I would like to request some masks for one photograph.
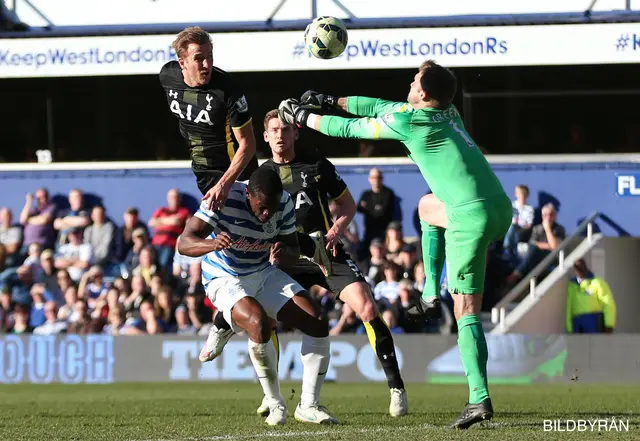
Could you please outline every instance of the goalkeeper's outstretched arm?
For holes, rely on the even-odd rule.
[[[410,137],[409,121],[407,119],[408,114],[389,114],[379,118],[346,118],[335,116],[325,115],[325,116],[310,114],[307,122],[307,126],[324,134],[329,136],[343,138],[368,139],[374,140],[379,139],[389,139],[401,141],[408,141]]]
[[[359,96],[350,96],[348,97],[342,97],[338,99],[338,107],[351,114],[362,117],[370,117],[375,118],[383,116],[390,113],[401,112],[408,112],[414,110],[408,102],[397,102],[374,98]]]

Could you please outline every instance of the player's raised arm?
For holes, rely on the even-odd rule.
[[[330,110],[336,108],[341,109],[353,115],[364,117],[379,117],[389,113],[400,112],[406,112],[414,110],[408,102],[397,102],[374,98],[358,96],[340,97],[324,94],[310,90],[304,93],[300,100],[300,105],[311,110],[315,109]]]
[[[212,224],[198,216],[199,212],[187,222],[183,232],[178,240],[178,252],[184,256],[193,257],[199,257],[214,251],[220,251],[230,247],[232,243],[230,236],[225,232],[220,233],[213,239],[209,238],[214,228]]]
[[[346,118],[329,115],[323,116],[311,113],[308,109],[302,109],[297,100],[289,99],[281,102],[279,109],[279,119],[286,124],[296,124],[300,126],[306,126],[329,136],[343,138],[368,139],[389,139],[401,141],[407,141],[410,132],[407,126],[411,118],[411,113],[393,113],[377,118]]]
[[[210,189],[203,199],[209,201],[208,209],[219,209],[223,206],[232,185],[236,180],[254,156],[256,152],[256,141],[252,125],[252,120],[250,115],[247,101],[245,97],[239,90],[236,85],[232,85],[232,91],[227,99],[227,108],[230,124],[234,135],[238,143],[238,148],[234,155],[228,168],[219,181],[214,187]]]

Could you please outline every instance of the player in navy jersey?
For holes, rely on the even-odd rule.
[[[178,120],[180,131],[188,146],[198,187],[208,204],[208,209],[216,209],[222,206],[233,183],[237,180],[245,181],[257,167],[256,144],[248,103],[240,87],[227,72],[213,65],[212,45],[209,34],[199,27],[188,27],[178,34],[173,44],[178,59],[167,63],[162,67],[159,77],[166,94],[169,109]]]
[[[315,415],[328,423],[338,422],[319,403],[319,394],[330,360],[328,322],[320,316],[317,306],[312,302],[304,288],[279,268],[290,266],[299,258],[294,209],[290,195],[285,192],[276,172],[262,167],[251,175],[248,184],[237,182],[232,185],[227,199],[219,210],[210,210],[206,201],[189,221],[177,244],[180,254],[191,257],[205,256],[202,262],[203,283],[208,297],[230,325],[232,332],[245,331],[249,337],[249,354],[268,402],[269,414],[265,422],[270,425],[285,424],[287,415],[287,407],[279,388],[276,348],[271,343],[271,320],[278,320],[305,333],[302,344],[304,372],[301,401],[313,402]]]

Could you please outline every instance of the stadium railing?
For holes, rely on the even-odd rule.
[[[581,250],[580,253],[584,254],[598,238],[603,236],[600,234],[594,234],[593,229],[594,222],[601,217],[601,213],[595,211],[583,221],[571,235],[565,238],[561,243],[559,247],[547,256],[513,288],[492,308],[491,315],[491,322],[503,329],[506,327],[507,319],[507,315],[517,306],[516,301],[522,300],[522,296],[529,287],[528,295],[535,299],[537,295],[542,295],[539,288],[539,282],[542,277],[557,260],[556,268],[562,271],[566,269],[569,262],[566,261],[567,254],[578,248],[577,240],[586,230],[586,237],[580,243],[585,243],[589,245],[585,250]]]

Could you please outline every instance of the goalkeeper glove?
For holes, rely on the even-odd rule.
[[[282,100],[278,108],[278,113],[279,119],[283,124],[294,125],[294,124],[300,127],[306,126],[310,113],[309,109],[303,109],[297,99],[291,99]]]
[[[300,104],[306,108],[318,110],[318,109],[325,110],[329,110],[338,106],[338,98],[339,97],[325,94],[322,94],[312,90],[309,90],[304,93],[300,99]]]

